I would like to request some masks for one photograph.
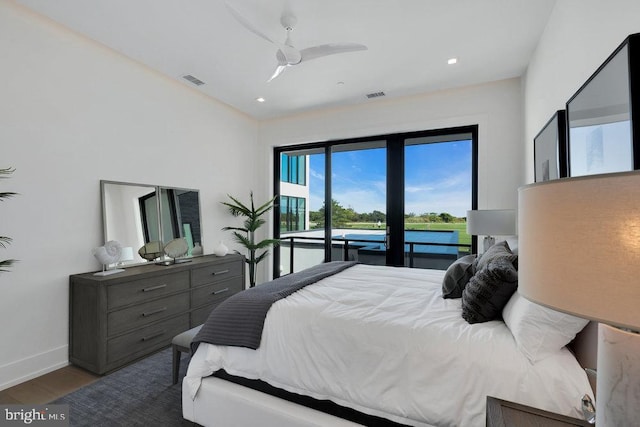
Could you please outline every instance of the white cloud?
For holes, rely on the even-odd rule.
[[[309,172],[310,178],[312,178],[324,181],[324,177],[325,179],[324,173],[321,173],[311,168],[310,167]]]
[[[342,206],[346,208],[352,208],[359,213],[368,213],[376,210],[384,212],[386,211],[386,205],[385,194],[378,191],[372,187],[365,189],[356,189],[345,191],[338,191],[334,192],[333,197]]]

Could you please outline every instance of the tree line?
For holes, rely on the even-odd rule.
[[[386,214],[377,210],[367,213],[358,213],[352,208],[345,208],[337,201],[332,198],[332,220],[333,226],[341,226],[350,223],[386,223]],[[466,217],[456,217],[448,213],[438,213],[432,212],[420,214],[411,213],[405,214],[405,221],[412,223],[462,223],[466,222]],[[309,211],[309,218],[310,222],[315,224],[315,228],[320,228],[324,227],[325,210],[325,204],[317,211]]]

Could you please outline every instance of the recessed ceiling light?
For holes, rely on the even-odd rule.
[[[449,59],[448,59],[447,63],[450,65],[458,63],[457,62],[457,58],[451,58]]]
[[[265,98],[261,97],[259,97],[255,99],[257,100],[255,101],[262,103],[266,101]]]

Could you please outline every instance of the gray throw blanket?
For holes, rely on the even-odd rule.
[[[191,346],[193,355],[200,342],[205,342],[218,345],[236,346],[257,349],[260,344],[263,328],[267,313],[273,303],[290,295],[306,286],[344,270],[356,264],[354,261],[335,261],[317,265],[299,272],[284,276],[267,283],[245,290],[230,297],[224,301],[212,311],[201,329],[192,342]]]

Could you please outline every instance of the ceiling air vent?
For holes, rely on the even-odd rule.
[[[380,92],[376,92],[367,94],[366,97],[370,99],[373,98],[381,97],[385,96],[385,93],[381,91]]]
[[[204,85],[205,83],[199,79],[191,75],[184,75],[183,78],[197,86]]]

